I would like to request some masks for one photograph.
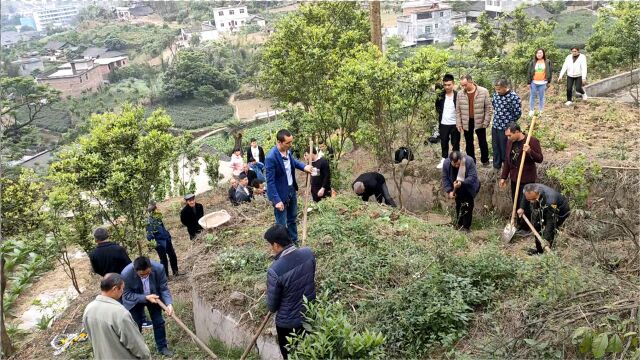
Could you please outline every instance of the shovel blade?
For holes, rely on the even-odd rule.
[[[502,238],[503,242],[508,243],[509,243],[515,234],[517,229],[513,224],[509,223],[505,227],[502,234]]]

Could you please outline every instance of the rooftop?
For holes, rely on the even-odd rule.
[[[119,57],[102,58],[96,59],[94,62],[95,64],[102,65],[108,64],[126,59],[127,59],[127,56],[117,56]]]
[[[43,61],[39,58],[32,57],[30,58],[25,58],[13,61],[12,60],[12,64],[26,64],[42,62]]]

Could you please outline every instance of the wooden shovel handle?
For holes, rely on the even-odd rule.
[[[520,163],[516,184],[516,190],[514,195],[512,212],[511,219],[511,224],[515,226],[515,219],[518,202],[518,200],[520,193],[519,188],[521,181],[521,177],[525,160],[526,154],[523,147]],[[532,136],[536,117],[535,116],[531,118],[531,122],[525,145],[528,145]]]
[[[219,358],[209,349],[207,345],[202,342],[176,315],[174,311],[171,316],[176,322],[196,343],[205,353],[207,353],[210,358],[215,359]],[[168,312],[168,308],[162,301],[158,299],[157,304],[166,312]]]
[[[304,206],[303,215],[303,226],[302,235],[301,246],[303,246],[307,238],[307,218],[310,189],[311,187],[311,178],[310,174],[307,174],[307,182],[305,192]],[[311,156],[313,153],[313,140],[309,138],[309,151],[308,164],[312,166]]]
[[[546,250],[550,251],[550,246],[548,242],[544,239],[543,239],[535,228],[531,223],[527,217],[523,213],[522,217],[524,220],[541,244],[543,244],[545,249]]]
[[[263,320],[263,321],[260,326],[260,327],[254,336],[251,342],[247,347],[241,357],[240,360],[245,360],[253,347],[257,341],[257,340],[262,333],[272,314],[273,313],[269,311]]]

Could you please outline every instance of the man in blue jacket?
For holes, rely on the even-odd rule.
[[[271,246],[271,250],[275,254],[274,261],[268,270],[267,283],[267,308],[273,313],[277,312],[275,320],[279,346],[284,360],[289,356],[286,347],[287,341],[286,337],[302,332],[303,314],[303,296],[311,301],[316,299],[315,284],[315,276],[316,262],[314,254],[308,247],[298,248],[291,242],[286,226],[276,224],[267,230],[264,236]]]
[[[267,190],[267,194],[274,207],[275,223],[287,226],[291,240],[296,244],[298,239],[296,222],[297,214],[297,192],[298,188],[295,177],[295,169],[311,173],[313,169],[311,165],[306,165],[295,158],[290,150],[293,144],[293,136],[288,130],[283,129],[277,132],[277,144],[269,152],[265,159]]]
[[[153,324],[154,336],[157,348],[162,355],[169,356],[174,354],[168,349],[166,337],[165,324],[161,309],[157,302],[160,300],[165,303],[168,309],[168,317],[173,313],[172,302],[172,297],[168,288],[167,279],[163,265],[151,260],[146,257],[142,256],[135,259],[134,262],[125,267],[121,275],[125,283],[125,286],[122,298],[124,307],[129,311],[141,331],[145,306],[148,310]]]
[[[155,240],[156,244],[156,252],[157,252],[161,263],[164,267],[167,278],[169,275],[169,262],[174,276],[179,276],[177,257],[172,243],[172,239],[171,235],[164,225],[162,219],[162,214],[157,210],[157,206],[155,202],[151,201],[148,206],[149,217],[147,221],[146,231],[148,241]]]
[[[464,232],[470,232],[474,203],[474,199],[480,188],[480,184],[475,163],[471,157],[459,151],[452,151],[444,162],[442,172],[442,186],[449,199],[455,199],[456,207],[457,228]]]

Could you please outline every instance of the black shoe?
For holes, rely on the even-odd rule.
[[[527,237],[533,234],[532,233],[530,230],[520,229],[521,230],[517,230],[514,235],[518,237]]]
[[[430,138],[429,136],[428,142],[434,144],[436,144],[440,142],[440,137],[438,136],[431,136]]]
[[[526,250],[528,255],[533,256],[539,255],[542,253],[539,253],[537,249],[533,248]]]
[[[490,166],[490,163],[488,162],[484,162],[486,163],[482,163],[482,167],[486,168]]]
[[[180,276],[184,275],[184,273],[179,271],[175,271],[174,273],[173,271],[173,276],[176,277],[176,276]]]
[[[466,233],[467,234],[471,232],[472,231],[468,228],[462,227],[458,229],[460,230],[459,231],[463,233]]]
[[[159,351],[159,353],[166,357],[172,357],[174,354],[167,346]]]

